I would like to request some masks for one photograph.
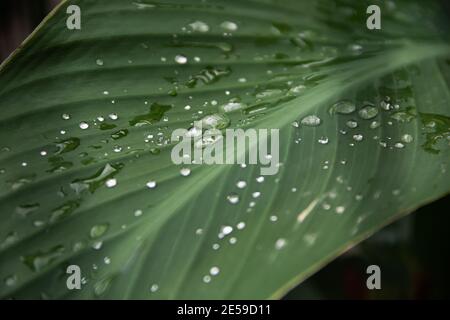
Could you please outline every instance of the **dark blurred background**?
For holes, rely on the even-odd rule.
[[[446,299],[450,298],[450,259],[450,196],[423,207],[412,214],[387,227],[334,261],[289,293],[284,299]],[[60,0],[0,0],[0,61],[6,59],[9,55],[34,29],[51,9],[57,4]],[[367,276],[365,272],[367,266],[373,264],[379,265],[381,269],[382,289],[369,291],[366,287]]]

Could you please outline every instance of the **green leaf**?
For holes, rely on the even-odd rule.
[[[0,261],[0,296],[19,298],[128,298],[151,299],[279,298],[326,263],[393,220],[449,192],[450,48],[439,2],[407,1],[386,2],[368,1],[271,1],[267,0],[167,1],[80,0],[63,2],[0,70],[0,169]],[[175,129],[192,127],[193,121],[207,116],[229,128],[280,129],[280,167],[277,175],[260,177],[260,165],[205,165],[177,166],[171,160],[171,134]],[[382,30],[366,29],[366,7],[374,2],[382,7]],[[83,290],[68,291],[66,266],[80,265],[84,279]],[[66,9],[71,3],[81,6],[82,30],[66,29]]]

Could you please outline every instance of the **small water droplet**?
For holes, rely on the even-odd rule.
[[[109,227],[109,224],[105,223],[106,224],[99,224],[92,227],[89,234],[90,234],[90,237],[94,239],[103,236],[107,231]]]
[[[11,275],[7,277],[6,277],[4,281],[5,285],[9,287],[10,287],[14,286],[17,282],[18,279],[16,275]]]
[[[356,128],[357,126],[358,128],[358,124],[357,122],[353,120],[350,120],[346,122],[346,126],[352,129]]]
[[[150,291],[153,293],[157,291],[158,291],[159,287],[157,284],[153,284],[150,288]]]
[[[370,125],[371,130],[372,129],[375,129],[379,127],[380,127],[381,123],[378,121],[372,121]]]
[[[115,113],[110,113],[108,117],[112,120],[117,120],[118,119],[118,115]]]
[[[200,21],[196,21],[194,22],[189,24],[189,25],[192,30],[192,31],[206,33],[204,32],[208,32],[210,28],[209,27],[205,22]]]
[[[231,234],[233,230],[233,227],[229,226],[223,226],[221,229],[221,234],[223,234],[225,236]]]
[[[156,187],[157,185],[158,184],[154,181],[150,181],[146,183],[146,186],[150,189],[152,189]]]
[[[253,198],[257,198],[260,197],[261,193],[262,192],[253,192],[252,195]]]
[[[208,115],[201,119],[202,127],[205,129],[223,129],[229,126],[230,121],[228,117],[222,114],[211,114],[213,115]]]
[[[239,201],[239,195],[236,194],[236,193],[232,193],[227,196],[228,201],[232,204],[237,204]]]
[[[231,32],[232,31],[236,31],[238,29],[238,25],[236,23],[229,21],[223,21],[220,26],[224,29]]]
[[[191,170],[188,168],[183,168],[180,170],[180,174],[183,176],[185,176],[185,177],[190,175],[191,174]]]
[[[186,64],[188,61],[187,57],[183,55],[176,55],[174,59],[176,63],[181,64]]]
[[[247,185],[246,181],[241,180],[237,182],[236,185],[239,189],[242,189],[246,187]]]
[[[286,239],[282,238],[281,238],[277,240],[275,244],[275,248],[278,250],[280,250],[285,247],[287,243]]]
[[[67,120],[69,120],[71,117],[69,114],[65,113],[63,114],[62,115],[62,119]]]
[[[363,140],[363,135],[359,134],[355,134],[354,136],[353,134],[353,138],[354,140],[359,142]]]
[[[117,184],[117,180],[114,178],[106,180],[105,185],[109,188],[115,187]]]
[[[98,66],[103,66],[104,65],[104,61],[102,59],[98,59],[97,58],[96,63]]]
[[[344,100],[337,102],[330,107],[329,112],[331,114],[337,113],[342,114],[348,114],[352,113],[356,110],[356,106],[355,105],[352,101],[348,100]]]
[[[321,119],[315,115],[309,115],[303,118],[302,117],[301,123],[302,125],[307,126],[315,127],[320,125],[321,123]]]
[[[224,105],[220,106],[220,110],[226,113],[232,112],[234,111],[243,109],[247,107],[247,105],[243,103],[237,102],[229,102]]]
[[[214,266],[214,268],[213,266],[210,270],[210,274],[211,276],[215,276],[219,274],[220,272],[220,271],[219,267]]]
[[[337,206],[339,207],[336,207],[336,213],[341,214],[345,211],[345,207],[341,206]]]
[[[240,230],[244,229],[246,225],[245,222],[241,222],[237,224],[237,229]]]
[[[413,142],[414,139],[413,138],[410,134],[405,134],[401,136],[401,141],[405,143],[409,143]]]
[[[318,139],[318,141],[319,143],[324,145],[329,143],[329,141],[328,137],[322,137]]]
[[[361,118],[366,120],[371,119],[377,116],[378,114],[378,110],[375,106],[369,105],[367,105],[358,111],[358,114]]]
[[[89,128],[89,124],[85,122],[80,122],[79,127],[83,130],[87,129]]]

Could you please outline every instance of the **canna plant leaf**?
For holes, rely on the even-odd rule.
[[[450,51],[447,20],[439,1],[370,1],[173,0],[169,1],[129,0],[75,0],[62,2],[0,69],[0,294],[1,298],[98,299],[277,299],[333,259],[394,220],[449,192],[450,84]],[[279,129],[279,166],[275,175],[261,175],[261,165],[175,165],[171,158],[173,130],[191,128],[198,119],[219,129]],[[381,7],[381,30],[366,29],[367,7],[374,3]],[[73,264],[81,267],[82,290],[68,290],[66,269]],[[67,28],[67,8],[73,4],[81,9],[81,30]],[[247,152],[255,151],[256,145],[249,143]]]

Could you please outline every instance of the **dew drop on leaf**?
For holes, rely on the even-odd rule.
[[[301,124],[305,126],[315,127],[320,125],[321,123],[321,119],[315,115],[309,115],[301,119]]]
[[[352,101],[348,100],[344,100],[337,102],[330,107],[329,112],[331,114],[339,113],[337,114],[348,114],[352,113],[356,110],[356,106],[355,105]]]
[[[109,227],[109,224],[105,223],[106,224],[99,224],[92,227],[89,234],[92,239],[95,239],[100,237],[104,235],[107,231]]]
[[[239,201],[239,197],[236,193],[232,193],[227,196],[227,198],[228,202],[232,204],[237,204]]]
[[[373,118],[377,116],[378,114],[378,110],[375,106],[369,105],[367,105],[358,111],[358,115],[363,119],[368,120]]]

